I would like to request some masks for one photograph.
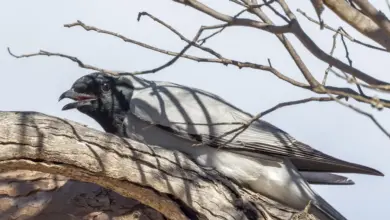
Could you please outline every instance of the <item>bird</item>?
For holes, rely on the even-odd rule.
[[[216,170],[230,180],[257,193],[275,200],[290,207],[301,210],[310,202],[311,206],[309,212],[322,220],[345,220],[346,218],[312,189],[310,185],[314,184],[327,185],[353,185],[353,181],[347,177],[335,173],[353,173],[380,176],[385,176],[380,171],[366,166],[342,160],[324,153],[294,138],[283,130],[262,119],[255,120],[248,124],[254,116],[226,101],[218,95],[196,88],[166,81],[158,81],[148,80],[135,74],[119,73],[115,75],[102,72],[92,72],[79,78],[72,84],[71,88],[60,95],[59,101],[66,98],[74,101],[63,106],[62,110],[76,109],[80,112],[92,118],[108,133],[173,150],[179,151],[185,154],[203,168],[210,168]],[[244,124],[246,129],[236,136]]]

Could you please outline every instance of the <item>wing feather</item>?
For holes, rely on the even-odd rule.
[[[172,132],[184,138],[204,142],[215,140],[210,146],[219,147],[223,146],[229,150],[239,153],[253,153],[277,155],[290,158],[299,171],[305,171],[334,172],[353,173],[361,173],[384,176],[380,171],[364,166],[348,162],[332,157],[296,140],[284,131],[263,120],[257,120],[231,142],[226,144],[235,134],[235,132],[220,138],[215,139],[228,132],[239,127],[244,123],[248,122],[253,116],[230,104],[216,95],[202,90],[167,82],[154,81],[144,88],[134,91],[130,106],[131,112],[136,116],[152,124],[167,128]]]

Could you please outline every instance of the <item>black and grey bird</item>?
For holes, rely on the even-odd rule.
[[[97,121],[105,131],[119,136],[132,138],[140,141],[185,153],[201,166],[214,168],[235,182],[296,209],[303,209],[311,199],[311,212],[321,219],[328,220],[340,220],[347,219],[311,189],[309,184],[326,184],[343,185],[354,184],[346,177],[331,173],[356,173],[383,176],[381,172],[365,166],[341,160],[321,152],[295,139],[284,131],[263,120],[258,120],[253,123],[243,132],[232,140],[236,132],[229,132],[250,121],[253,116],[236,107],[214,94],[198,89],[169,82],[147,80],[133,75],[123,74],[114,76],[98,72],[94,72],[77,79],[69,90],[60,95],[60,99],[69,98],[75,101],[65,105],[62,110],[77,109]]]

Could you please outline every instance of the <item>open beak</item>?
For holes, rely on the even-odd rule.
[[[69,103],[64,106],[63,106],[62,110],[67,110],[81,107],[91,105],[91,101],[93,101],[97,99],[97,97],[93,95],[75,92],[73,89],[69,89],[71,90],[66,91],[60,95],[58,102],[65,98],[68,98],[76,101],[74,102]]]

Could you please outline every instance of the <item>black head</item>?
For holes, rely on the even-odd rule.
[[[101,72],[94,72],[77,79],[69,90],[64,92],[60,97],[59,101],[65,98],[69,98],[75,101],[65,105],[62,110],[76,109],[96,120],[103,128],[107,132],[117,134],[123,132],[121,127],[124,118],[129,108],[129,102],[131,98],[133,90],[133,85],[122,77],[109,75]]]

